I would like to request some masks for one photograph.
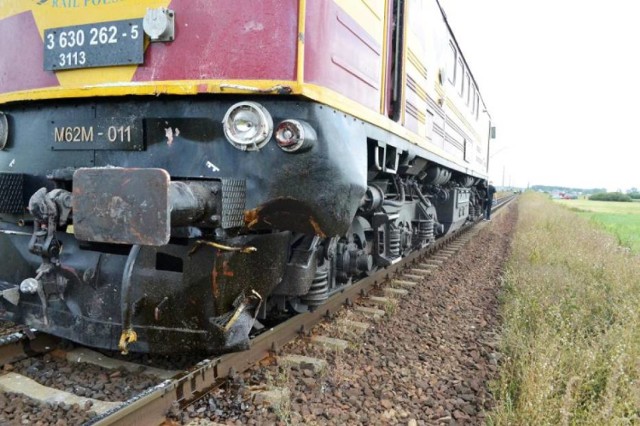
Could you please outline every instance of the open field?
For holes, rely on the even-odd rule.
[[[497,404],[487,424],[508,425],[515,424],[584,425],[632,424],[640,422],[640,295],[640,257],[619,248],[617,239],[590,223],[589,219],[580,217],[539,194],[529,193],[520,198],[519,221],[512,249],[512,256],[505,273],[502,306],[503,326],[500,345],[502,356],[499,380],[493,385]]]
[[[617,238],[619,244],[630,248],[636,253],[640,253],[640,202],[620,202],[592,201],[581,199],[579,200],[557,200],[557,202],[598,224]]]

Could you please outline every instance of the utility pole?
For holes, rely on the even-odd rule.
[[[503,165],[502,183],[502,185],[503,189],[505,185],[505,175],[506,165]]]

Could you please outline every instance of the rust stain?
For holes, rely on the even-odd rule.
[[[137,230],[135,227],[131,226],[129,230],[134,236],[137,240],[138,241],[147,241],[146,238],[146,234],[143,233]]]
[[[320,226],[313,216],[309,216],[309,222],[317,235],[322,238],[326,238],[326,234],[321,230]]]
[[[223,275],[228,277],[232,277],[234,276],[234,272],[229,268],[229,262],[225,260],[223,263],[222,271]]]
[[[212,291],[213,295],[216,300],[219,299],[220,295],[220,291],[217,280],[218,275],[218,271],[216,270],[215,263],[211,273],[211,277]]]
[[[259,214],[261,210],[260,208],[256,208],[251,210],[246,210],[244,213],[244,220],[246,225],[250,228],[256,225],[259,221]]]

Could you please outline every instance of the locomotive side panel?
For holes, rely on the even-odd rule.
[[[305,24],[304,70],[305,78],[302,90],[305,95],[334,105],[403,136],[435,155],[441,163],[447,162],[456,164],[456,169],[480,177],[486,176],[487,166],[481,153],[486,152],[488,140],[488,119],[475,85],[463,95],[456,93],[457,87],[447,81],[447,51],[450,40],[458,49],[436,1],[418,0],[410,2],[389,1],[386,5],[366,1],[346,2],[328,0],[308,3]],[[386,116],[393,84],[393,70],[401,68],[400,114],[395,121]],[[394,51],[392,33],[396,25],[404,40],[399,53]],[[404,19],[394,24],[395,11],[404,6]],[[376,116],[370,115],[362,108],[382,113]],[[470,75],[465,61],[465,73]]]
[[[308,1],[306,15],[304,81],[324,87],[339,93],[371,110],[379,112],[380,104],[383,60],[384,2],[380,0],[343,0],[339,1]]]
[[[29,10],[0,20],[0,48],[2,55],[0,62],[0,94],[46,87],[54,87],[60,84],[55,74],[43,70],[42,66],[44,59],[44,44],[33,15]]]
[[[487,152],[489,119],[476,85],[454,37],[441,13],[436,1],[416,0],[406,4],[406,34],[407,40],[405,54],[404,108],[403,121],[404,126],[419,136],[418,144],[433,152],[440,153],[443,158],[452,159],[464,171],[479,176],[485,176],[487,171],[486,156],[481,154]],[[455,51],[455,60],[461,59],[463,78],[469,78],[471,89],[466,88],[461,93],[460,78],[455,76],[456,68],[449,65],[451,49]]]
[[[489,137],[490,118],[477,84],[468,64],[444,16],[439,13],[439,5],[432,2],[430,17],[438,31],[433,33],[434,43],[437,48],[437,58],[441,73],[441,78],[435,86],[435,105],[431,105],[435,114],[442,116],[439,130],[443,135],[443,145],[449,152],[456,153],[461,163],[480,174],[486,176],[488,169],[487,157]]]
[[[257,2],[250,0],[235,0],[231,2],[224,0],[204,1],[182,0],[172,0],[169,6],[180,17],[174,41],[166,44],[162,43],[152,49],[147,49],[144,64],[139,67],[133,78],[137,82],[161,80],[296,80],[296,43],[298,24],[298,0],[270,0]]]
[[[427,90],[430,73],[434,73],[434,68],[428,60],[427,51],[427,36],[433,29],[426,26],[424,20],[426,3],[422,1],[407,3],[407,13],[406,26],[407,46],[405,54],[406,73],[405,80],[405,103],[404,126],[423,138],[427,138],[427,117],[426,113],[427,99]]]

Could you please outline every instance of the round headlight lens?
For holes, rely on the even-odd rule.
[[[227,112],[223,120],[223,127],[225,135],[231,144],[237,148],[243,150],[253,151],[258,149],[265,145],[270,139],[273,131],[273,121],[271,116],[267,110],[261,105],[255,102],[241,102],[232,106]]]
[[[289,153],[298,152],[304,152],[309,150],[315,145],[317,138],[315,130],[307,123],[301,120],[289,119],[281,122],[277,127],[275,131],[275,138],[278,145],[282,150]]]
[[[304,128],[295,120],[286,120],[280,123],[276,129],[275,136],[278,146],[285,151],[290,152],[294,152],[302,146],[304,142]]]
[[[4,149],[7,143],[8,139],[8,121],[6,116],[4,113],[0,112],[0,150]]]

